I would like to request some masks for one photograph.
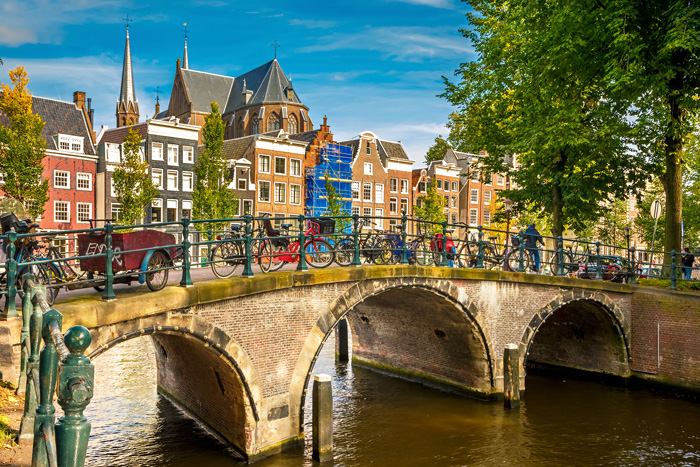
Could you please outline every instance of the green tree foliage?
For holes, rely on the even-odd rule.
[[[446,151],[451,147],[450,143],[440,135],[435,138],[434,144],[428,149],[425,159],[426,165],[430,165],[431,161],[437,161],[441,160],[444,156]]]
[[[48,199],[48,180],[42,178],[43,162],[45,155],[46,143],[41,134],[44,124],[40,116],[32,112],[32,96],[27,89],[28,80],[26,71],[21,66],[8,72],[13,85],[0,84],[2,95],[0,102],[0,111],[6,115],[10,122],[10,127],[0,127],[0,171],[4,174],[5,182],[2,188],[6,196],[13,197],[25,206],[34,219],[44,213],[44,206]]]
[[[425,225],[425,232],[432,235],[442,232],[442,228],[439,224],[447,220],[445,212],[446,202],[444,196],[438,193],[434,182],[431,182],[427,188],[427,192],[425,196],[417,198],[418,204],[413,206],[413,210],[414,216],[431,223]]]
[[[329,173],[324,173],[324,187],[326,192],[328,207],[328,215],[335,217],[338,216],[348,216],[349,214],[346,209],[343,208],[344,202],[333,185]],[[336,219],[336,225],[335,232],[343,232],[352,224],[352,220],[348,219]]]
[[[224,125],[217,102],[211,102],[211,111],[205,118],[205,123],[202,136],[205,149],[198,156],[198,160],[194,170],[196,178],[195,188],[192,195],[193,201],[193,218],[197,220],[233,218],[237,214],[238,200],[233,191],[228,187],[232,179],[227,169],[225,160],[222,153],[224,137]],[[194,224],[198,230],[209,230],[220,231],[226,227],[227,222]]]
[[[117,224],[124,225],[133,225],[143,218],[145,209],[159,192],[155,186],[149,173],[149,164],[141,157],[141,134],[130,126],[128,134],[123,139],[123,154],[121,164],[114,170],[112,178],[117,201],[121,206],[120,218]]]
[[[473,12],[467,14],[472,29],[463,31],[478,54],[478,60],[462,64],[456,73],[459,80],[455,85],[445,78],[446,92],[442,95],[458,108],[449,118],[450,140],[460,150],[473,152],[483,149],[489,153],[483,160],[487,173],[507,172],[518,188],[502,194],[515,202],[516,215],[529,208],[552,216],[552,235],[559,236],[569,227],[576,229],[599,217],[603,203],[622,198],[643,187],[645,173],[643,161],[627,149],[625,137],[630,131],[626,108],[612,99],[602,82],[606,69],[605,55],[597,52],[606,48],[606,26],[603,13],[594,7],[595,1],[562,2],[472,0]],[[518,155],[515,166],[504,162],[513,155]]]
[[[599,221],[595,230],[599,241],[603,244],[608,245],[613,245],[619,248],[627,248],[625,227],[632,227],[627,220],[627,200],[616,200],[608,205],[604,215]]]

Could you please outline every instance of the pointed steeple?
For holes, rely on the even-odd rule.
[[[184,36],[184,47],[183,62],[182,69],[189,69],[188,53],[187,46],[187,41],[188,37],[187,32],[187,23],[184,23],[184,30],[183,28]]]
[[[117,127],[127,126],[128,125],[138,123],[139,117],[138,103],[135,97],[135,91],[131,58],[129,36],[129,28],[127,23],[126,39],[124,57],[121,86],[120,95],[117,105],[117,110],[116,114],[117,120]]]

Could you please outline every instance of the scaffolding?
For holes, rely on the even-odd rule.
[[[306,210],[310,216],[329,215],[328,198],[326,190],[326,174],[330,182],[335,189],[342,202],[341,213],[349,215],[351,211],[352,151],[350,147],[330,143],[321,149],[318,163],[315,167],[307,168],[306,177]]]

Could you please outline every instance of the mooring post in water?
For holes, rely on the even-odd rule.
[[[347,363],[349,360],[348,337],[348,324],[346,319],[341,319],[338,323],[336,327],[336,361],[342,363]]]
[[[518,408],[520,404],[519,382],[519,357],[518,346],[515,344],[506,344],[504,351],[503,363],[504,379],[504,406],[508,408]]]
[[[314,375],[313,393],[312,416],[313,450],[312,455],[313,459],[322,462],[333,460],[332,428],[332,388],[330,376],[324,374]]]

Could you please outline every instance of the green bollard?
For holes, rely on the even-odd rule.
[[[7,257],[6,269],[7,271],[7,291],[5,308],[0,318],[2,320],[6,320],[19,317],[16,308],[15,300],[16,294],[16,286],[17,264],[15,257],[16,252],[15,243],[17,240],[17,233],[11,230],[8,234]]]
[[[400,264],[409,264],[407,252],[407,219],[406,212],[402,210],[402,216],[401,223],[402,221],[401,230],[402,246]]]
[[[484,251],[483,230],[483,226],[478,226],[478,246],[477,263],[476,268],[480,269],[484,269],[483,259],[484,261]]]
[[[111,223],[107,223],[104,228],[105,234],[105,245],[106,249],[105,266],[105,283],[102,300],[107,301],[115,300],[116,298],[113,287],[114,277],[112,266],[112,263],[114,254],[112,246],[112,233],[114,229],[113,225]]]
[[[62,467],[84,467],[91,425],[83,414],[93,395],[94,379],[94,369],[88,357],[83,354],[92,341],[89,331],[84,326],[73,326],[66,332],[64,340],[70,354],[60,364],[61,369],[58,387],[58,402],[65,414],[57,423],[55,428],[58,465]]]
[[[31,349],[30,338],[30,321],[33,310],[32,299],[32,291],[30,287],[29,281],[34,281],[34,274],[28,273],[23,276],[23,287],[24,295],[22,303],[22,315],[23,325],[21,331],[21,339],[20,337],[21,347],[20,374],[16,392],[17,395],[24,395],[27,383],[27,365]]]
[[[247,278],[253,277],[252,264],[253,261],[252,256],[251,235],[252,237],[251,217],[248,213],[244,215],[245,225],[245,235],[244,240],[245,256],[244,269],[242,273],[242,277]]]
[[[190,220],[186,217],[182,219],[183,228],[182,233],[183,231],[183,269],[182,276],[180,284],[181,287],[192,287],[193,283],[190,274],[190,268],[191,266],[189,256],[189,251],[191,244],[189,240],[189,226]]]
[[[354,253],[353,257],[352,266],[361,266],[362,263],[360,258],[359,241],[359,214],[353,214],[353,229],[354,227],[353,235]]]
[[[305,248],[306,235],[305,234],[305,215],[299,215],[298,217],[300,230],[299,235],[299,245],[298,252],[299,256],[298,260],[297,271],[308,271],[308,267],[306,263]]]
[[[519,261],[518,272],[525,272],[524,259],[525,252],[524,239],[524,232],[520,230],[519,235]]]
[[[25,406],[18,436],[18,443],[29,443],[34,439],[35,419],[39,400],[40,382],[39,374],[40,368],[40,354],[42,323],[42,310],[38,304],[34,304],[32,312],[30,316],[30,328],[29,345],[30,351],[27,366],[27,381],[25,397]],[[36,291],[40,286],[36,286],[31,295],[36,294]]]

